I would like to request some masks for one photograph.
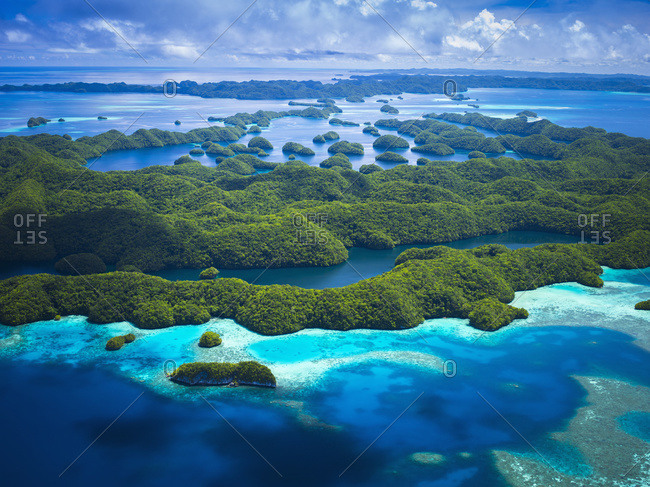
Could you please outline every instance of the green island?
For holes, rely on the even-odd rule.
[[[344,126],[355,127],[360,126],[358,123],[349,121],[342,120],[338,118],[333,118],[329,120],[329,124],[331,125],[340,126]]]
[[[346,141],[339,141],[331,145],[328,149],[328,153],[334,154],[341,153],[347,155],[364,155],[364,149],[362,144]]]
[[[364,127],[362,131],[364,133],[369,134],[373,136],[378,137],[380,136],[380,134],[377,128],[373,126],[369,125],[369,126]]]
[[[242,385],[276,388],[276,378],[268,367],[254,361],[247,361],[235,363],[215,362],[201,362],[185,363],[181,365],[169,376],[172,381],[179,384],[189,386],[218,386],[229,385],[233,386]]]
[[[384,104],[380,109],[381,112],[391,114],[399,114],[399,110],[396,108],[388,104]]]
[[[324,134],[315,136],[313,139],[314,144],[315,143],[324,143],[326,142],[335,140],[340,139],[340,137],[338,133],[334,131],[329,131]]]
[[[136,338],[134,334],[130,333],[125,335],[116,336],[108,340],[104,348],[108,351],[116,351],[122,348],[126,344],[132,343]]]
[[[222,341],[221,337],[215,332],[211,331],[205,331],[201,336],[199,341],[198,346],[202,348],[212,348],[221,345]]]
[[[47,119],[43,117],[32,117],[28,119],[27,125],[29,128],[44,125],[45,125],[52,120],[48,119]]]
[[[296,155],[311,156],[315,155],[315,152],[313,150],[295,142],[286,142],[282,148],[282,152],[284,153]]]
[[[390,151],[385,152],[380,154],[375,157],[375,160],[382,162],[397,163],[399,164],[404,163],[408,163],[408,159],[394,152]]]
[[[650,310],[650,300],[646,300],[635,304],[635,309],[640,310]]]

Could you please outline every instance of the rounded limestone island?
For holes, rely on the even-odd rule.
[[[191,155],[197,156],[201,156],[205,154],[205,153],[202,149],[198,148],[194,148],[189,151],[190,156]]]
[[[340,167],[344,169],[352,169],[352,165],[348,158],[345,154],[341,153],[336,153],[336,154],[321,162],[319,165],[324,168],[329,168]]]
[[[376,161],[401,164],[404,163],[408,163],[408,159],[396,153],[389,151],[383,153],[376,156],[375,159]]]
[[[530,110],[524,110],[517,113],[517,117],[535,118],[539,117],[537,113]]]
[[[381,112],[391,114],[399,114],[399,110],[396,108],[388,104],[384,104],[380,109]]]
[[[181,125],[181,121],[179,120],[175,120],[174,124],[178,126],[179,125]]]
[[[116,351],[122,348],[125,344],[132,343],[136,338],[134,334],[130,333],[129,334],[117,336],[110,339],[106,342],[105,349],[108,351]]]
[[[383,135],[376,139],[373,144],[373,148],[378,149],[408,149],[410,146],[408,142],[403,138],[398,136],[392,135]]]
[[[468,155],[468,157],[469,159],[486,158],[486,154],[484,152],[478,151],[471,151]]]
[[[106,120],[109,119],[105,116],[98,116],[97,119],[100,120]]]
[[[330,154],[334,154],[341,153],[347,155],[364,155],[364,149],[362,144],[358,143],[353,143],[346,141],[340,141],[333,144],[327,149]]]
[[[64,118],[60,118],[59,117],[58,122],[65,122],[65,119]]]
[[[200,274],[200,279],[204,280],[208,280],[215,279],[219,273],[219,270],[214,267],[210,267],[203,270]]]
[[[50,120],[43,117],[32,117],[27,121],[27,126],[30,128],[39,126],[47,124]]]
[[[282,148],[282,153],[288,153],[300,155],[305,156],[312,156],[316,154],[313,150],[295,142],[287,142]]]
[[[369,134],[373,136],[378,137],[380,136],[380,134],[377,128],[373,126],[367,126],[363,128],[362,132],[365,134]]]
[[[320,135],[318,135],[313,138],[313,142],[316,143],[326,143],[326,142],[340,139],[340,137],[338,133],[334,131],[328,131],[327,133]]]
[[[361,96],[353,95],[346,97],[346,101],[349,103],[364,103],[365,101],[363,97]]]
[[[202,348],[212,348],[221,345],[222,341],[221,337],[215,332],[211,331],[205,331],[201,336],[199,341],[198,346]]]
[[[647,300],[636,303],[635,308],[637,310],[650,310],[650,300]]]
[[[276,388],[276,378],[268,367],[254,361],[236,363],[216,362],[195,362],[182,364],[169,376],[172,381],[178,384],[189,386],[204,386],[243,385]]]
[[[268,151],[273,150],[274,147],[270,141],[265,138],[261,136],[252,137],[248,143],[248,148],[256,148],[264,151]]]

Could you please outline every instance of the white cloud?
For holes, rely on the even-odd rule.
[[[28,23],[29,21],[23,14],[19,13],[15,15],[15,21],[24,23]]]
[[[570,27],[569,26],[569,31],[574,32],[579,32],[585,28],[585,24],[581,21],[580,20],[576,20],[574,24]]]
[[[31,38],[30,34],[22,31],[16,30],[6,30],[5,34],[9,42],[14,43],[23,43],[27,41]]]
[[[162,48],[163,53],[169,56],[186,59],[196,59],[199,55],[199,54],[195,47],[191,45],[187,45],[165,44]]]
[[[425,10],[429,8],[437,8],[437,4],[431,1],[421,0],[411,0],[411,6],[419,10]]]

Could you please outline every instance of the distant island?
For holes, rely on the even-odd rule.
[[[527,88],[557,90],[606,91],[650,93],[650,87],[645,79],[632,76],[605,76],[577,74],[564,74],[552,77],[538,74],[530,76],[508,76],[492,74],[457,75],[453,76],[434,74],[406,74],[398,72],[387,72],[366,76],[353,76],[349,79],[340,79],[333,83],[323,83],[319,81],[295,81],[285,80],[263,81],[227,81],[203,83],[187,80],[177,83],[177,93],[207,98],[266,99],[315,98],[332,100],[344,98],[353,103],[363,102],[363,98],[379,95],[398,95],[402,93],[427,94],[443,94],[445,82],[452,78],[456,83],[456,92],[453,96],[458,101],[467,99],[462,93],[471,88]],[[163,87],[120,82],[110,83],[69,82],[65,83],[30,85],[1,85],[0,92],[24,91],[72,92],[77,93],[163,93]]]

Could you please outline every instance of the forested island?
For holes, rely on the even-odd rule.
[[[510,76],[491,74],[469,74],[450,75],[428,74],[409,74],[387,72],[373,75],[354,75],[349,79],[338,79],[334,82],[277,80],[269,81],[228,81],[200,83],[188,80],[177,83],[177,93],[207,98],[264,99],[293,99],[318,98],[322,100],[345,99],[353,103],[363,102],[365,97],[380,95],[398,95],[404,93],[427,94],[443,94],[446,80],[453,79],[456,84],[455,91],[461,93],[470,88],[528,88],[558,90],[586,90],[649,93],[650,87],[647,78],[629,76],[609,77],[567,74],[553,77],[537,75],[527,76]],[[0,92],[26,91],[72,92],[77,93],[163,93],[164,87],[138,84],[70,82],[66,83],[31,85],[0,85]]]
[[[188,386],[218,386],[229,385],[234,386],[243,385],[276,388],[276,379],[269,368],[255,361],[234,363],[216,362],[198,362],[181,364],[170,376],[171,381]]]

